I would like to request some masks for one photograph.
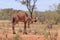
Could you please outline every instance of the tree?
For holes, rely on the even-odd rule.
[[[36,5],[35,5],[37,1],[38,0],[15,0],[18,1],[22,4],[25,5],[30,13],[31,18],[33,18],[32,15],[33,12],[36,7]]]
[[[58,4],[57,7],[57,13],[60,14],[60,4]]]
[[[60,2],[58,5],[54,4],[52,5],[54,6],[50,6],[53,10],[54,8],[55,14],[54,12],[55,17],[54,18],[56,22],[56,24],[60,22]]]

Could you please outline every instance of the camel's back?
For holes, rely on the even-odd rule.
[[[19,17],[28,16],[28,14],[26,12],[22,11],[18,11],[17,14]]]
[[[28,16],[28,14],[24,11],[20,10],[18,11],[12,16],[15,17],[20,16],[18,17]]]
[[[21,11],[18,11],[12,16],[18,20],[19,18],[21,20],[26,19],[26,21],[29,17],[29,16],[26,12],[19,10]]]

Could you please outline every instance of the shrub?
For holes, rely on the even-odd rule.
[[[18,32],[22,32],[21,28],[20,30],[19,28]]]
[[[16,35],[14,38],[14,40],[19,40],[19,35]]]

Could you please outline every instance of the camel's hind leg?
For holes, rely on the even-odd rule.
[[[15,29],[15,27],[14,27],[16,23],[15,19],[13,17],[12,26],[13,34],[16,34]]]
[[[12,31],[13,29],[13,34],[16,34],[15,29],[13,24]]]

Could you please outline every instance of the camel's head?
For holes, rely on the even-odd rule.
[[[36,17],[34,18],[32,18],[33,23],[34,22],[37,22],[38,18]]]

